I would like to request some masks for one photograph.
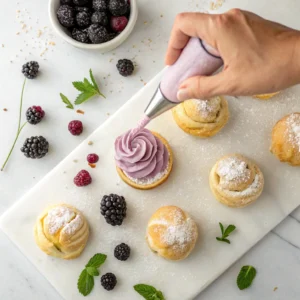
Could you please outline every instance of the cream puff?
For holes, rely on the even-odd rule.
[[[226,124],[229,118],[228,104],[225,98],[220,96],[205,100],[200,100],[194,99],[188,100],[178,105],[172,110],[174,119],[179,127],[184,131],[189,134],[200,137],[204,138],[212,136],[218,133]]]
[[[288,163],[293,166],[300,166],[300,113],[295,113],[288,115],[283,118],[279,121],[277,123],[274,127],[272,133],[272,140],[270,150],[280,161]]]
[[[58,204],[48,208],[39,216],[34,229],[35,240],[40,249],[48,255],[64,259],[73,259],[79,256],[85,248],[89,235],[89,227],[85,218],[81,212],[74,207],[66,204]]]
[[[148,223],[146,239],[151,250],[158,255],[169,260],[181,260],[187,257],[193,250],[198,237],[198,230],[195,221],[184,211],[178,207],[174,206],[165,206],[160,208],[153,214]]]
[[[117,138],[115,145],[115,160],[117,168],[117,171],[122,180],[129,185],[137,189],[146,190],[154,188],[166,181],[170,174],[173,164],[173,156],[171,148],[167,141],[160,135],[158,133],[152,132],[144,128],[139,130],[134,129],[127,132],[123,135]]]
[[[210,173],[209,179],[210,187],[216,199],[220,202],[230,207],[244,207],[254,202],[262,193],[264,185],[264,178],[262,173],[256,164],[240,154],[232,154],[224,157],[217,161]]]

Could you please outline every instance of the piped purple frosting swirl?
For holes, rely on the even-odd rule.
[[[153,178],[159,173],[165,171],[168,165],[169,155],[168,151],[160,139],[155,136],[147,129],[144,128],[140,130],[133,129],[118,137],[115,142],[115,159],[117,166],[125,172],[129,176],[136,179],[147,178]]]

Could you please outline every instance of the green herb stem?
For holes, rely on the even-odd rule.
[[[23,97],[26,80],[26,77],[25,79],[22,88],[20,103],[19,113],[19,117],[18,124],[17,133],[15,139],[11,148],[6,159],[1,168],[1,171],[3,171],[14,149],[15,145],[22,130],[27,123],[26,121],[21,127],[22,110],[23,102]]]

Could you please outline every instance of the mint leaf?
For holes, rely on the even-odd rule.
[[[101,94],[98,86],[96,82],[91,69],[90,68],[89,72],[91,80],[95,89],[97,90],[98,94]]]
[[[67,106],[65,107],[72,109],[74,109],[74,107],[67,97],[61,93],[60,92],[60,96],[64,104],[65,103]]]
[[[256,269],[252,266],[243,266],[240,271],[237,278],[237,285],[240,290],[242,290],[248,288],[250,285],[251,287],[252,282],[254,279],[256,275]]]
[[[233,225],[229,225],[225,230],[224,232],[224,227],[222,223],[219,222],[220,230],[221,228],[222,237],[216,237],[216,240],[230,244],[230,242],[227,238],[236,228],[237,227]]]
[[[232,225],[229,225],[226,229],[224,233],[224,237],[228,237],[230,234],[231,233],[236,229],[236,226]]]
[[[94,91],[85,91],[87,92],[82,92],[82,93],[78,95],[75,101],[75,103],[76,105],[81,104],[85,102],[91,98],[92,97],[96,95],[96,92]]]
[[[86,89],[86,88],[83,82],[77,81],[73,82],[72,81],[73,86],[79,91],[85,91]]]
[[[96,267],[86,267],[86,270],[89,275],[94,276],[99,276],[100,274]]]
[[[77,285],[79,291],[82,295],[87,296],[92,290],[94,286],[94,280],[93,276],[89,275],[86,269],[84,269],[81,273],[78,280]]]
[[[224,229],[223,224],[219,222],[219,225],[221,230],[222,236],[224,233]]]
[[[138,284],[134,286],[134,290],[137,292],[147,300],[165,300],[165,299],[161,291],[158,291],[152,286],[144,284]]]
[[[107,255],[99,253],[98,253],[94,255],[89,261],[86,266],[86,268],[91,267],[98,268],[106,261]]]

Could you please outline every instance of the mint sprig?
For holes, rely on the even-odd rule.
[[[19,112],[18,126],[16,136],[12,146],[1,168],[1,171],[3,171],[13,151],[20,134],[22,130],[27,123],[26,121],[21,127],[22,111],[23,103],[23,99],[24,91],[26,81],[26,77],[23,83],[21,95],[20,101]]]
[[[243,290],[251,286],[251,285],[253,281],[256,276],[256,269],[252,266],[243,266],[240,271],[237,278],[237,285],[240,290]]]
[[[74,107],[72,103],[70,101],[64,94],[60,93],[60,96],[63,102],[64,103],[66,104],[66,108],[73,109],[74,109]]]
[[[75,105],[83,104],[81,103],[85,102],[94,96],[98,95],[103,97],[104,98],[106,97],[101,93],[93,75],[91,68],[89,71],[91,82],[86,78],[85,77],[83,81],[76,81],[72,83],[75,88],[79,91],[81,92],[77,97],[75,101]]]
[[[229,225],[224,231],[224,227],[222,223],[219,223],[220,229],[221,229],[222,237],[216,237],[217,240],[222,242],[226,242],[226,243],[230,244],[230,242],[227,238],[236,228],[237,227],[233,225]]]
[[[157,289],[152,286],[144,284],[138,284],[134,286],[134,290],[140,294],[144,299],[149,300],[165,300],[165,299],[161,291],[155,290]]]
[[[79,291],[82,295],[87,296],[92,290],[94,286],[94,276],[100,276],[100,271],[99,273],[98,269],[105,261],[107,257],[105,254],[98,253],[93,256],[89,261],[81,273],[78,280],[77,285]]]

